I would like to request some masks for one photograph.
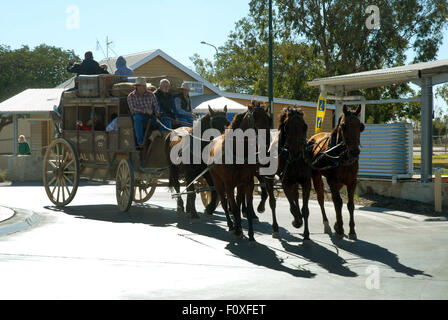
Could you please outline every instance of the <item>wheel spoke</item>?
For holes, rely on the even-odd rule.
[[[73,183],[75,182],[71,180],[66,176],[64,174],[63,178],[69,183],[73,186],[76,185]]]

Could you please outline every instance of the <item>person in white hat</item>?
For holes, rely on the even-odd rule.
[[[151,91],[147,90],[146,78],[140,77],[136,79],[135,86],[135,90],[129,94],[127,99],[129,108],[130,111],[134,120],[134,127],[138,145],[142,147],[144,140],[144,133],[148,124],[155,129],[158,129],[154,116],[160,116],[160,110],[159,105],[155,96]]]
[[[188,124],[193,125],[193,115],[191,105],[191,100],[189,95],[190,91],[190,85],[184,81],[181,86],[182,93],[177,95],[174,99],[176,119],[180,125],[177,126],[187,126]]]

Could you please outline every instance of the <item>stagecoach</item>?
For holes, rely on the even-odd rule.
[[[43,169],[43,181],[46,192],[52,203],[59,207],[63,207],[69,204],[74,198],[81,180],[97,183],[108,183],[115,180],[116,190],[116,197],[119,209],[124,212],[128,211],[133,203],[145,203],[152,197],[157,187],[167,185],[168,172],[169,164],[164,152],[164,140],[167,132],[155,138],[150,147],[148,138],[151,132],[147,130],[143,147],[137,147],[133,125],[133,121],[128,107],[126,89],[123,94],[123,88],[116,90],[116,86],[122,81],[119,77],[111,75],[101,75],[97,76],[81,76],[77,78],[78,90],[63,93],[59,109],[61,116],[54,114],[53,118],[56,130],[56,137],[49,145],[44,158]],[[202,188],[201,197],[205,206],[210,200],[210,193],[203,180],[197,182],[197,188]],[[107,132],[106,127],[111,120],[112,114],[118,117],[117,124],[118,130]],[[128,88],[133,86],[128,82]]]

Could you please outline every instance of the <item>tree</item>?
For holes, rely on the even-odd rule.
[[[3,70],[0,74],[0,101],[7,99],[29,88],[52,88],[69,79],[72,75],[66,71],[66,67],[70,59],[74,58],[80,61],[78,57],[74,54],[73,50],[65,50],[43,44],[31,50],[28,45],[16,50],[11,50],[10,47],[0,45],[0,70]]]
[[[370,15],[365,11],[372,2],[367,0],[348,1],[344,0],[276,0],[274,11],[274,31],[275,83],[274,94],[278,97],[306,100],[317,100],[316,89],[309,88],[305,83],[315,78],[341,75],[402,65],[407,61],[406,52],[409,48],[415,51],[414,63],[434,60],[443,37],[442,32],[448,22],[448,5],[446,0],[378,0],[374,2],[380,9],[380,29],[369,29],[365,24]],[[194,61],[197,70],[210,80],[218,81],[225,89],[239,92],[266,94],[267,72],[267,54],[268,0],[250,0],[250,14],[238,22],[214,62],[203,61],[196,56]],[[366,116],[377,124],[409,116],[420,117],[419,105],[413,104],[390,104],[386,105],[371,106],[367,109]],[[367,99],[408,98],[414,97],[416,93],[406,84],[354,91],[353,95],[364,95]]]
[[[226,91],[258,95],[268,95],[268,49],[266,45],[268,36],[265,23],[255,20],[250,16],[237,21],[235,30],[231,32],[227,41],[220,49],[215,62],[200,58],[197,54],[190,58],[199,74],[222,89]],[[321,75],[324,70],[319,58],[314,53],[311,47],[303,43],[296,43],[292,41],[282,41],[277,37],[274,46],[274,96],[293,99],[310,99],[315,100],[318,93],[317,89],[306,86],[306,81]]]

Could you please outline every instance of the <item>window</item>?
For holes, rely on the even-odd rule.
[[[190,89],[190,96],[196,96],[203,95],[204,93],[204,87],[202,83],[201,82],[189,81],[184,81],[189,85]]]

